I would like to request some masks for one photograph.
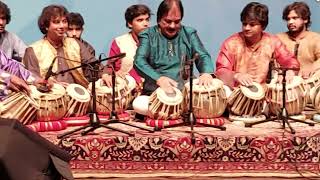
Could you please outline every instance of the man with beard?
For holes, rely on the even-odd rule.
[[[245,6],[241,13],[242,31],[234,34],[224,41],[219,52],[216,63],[216,75],[227,85],[232,88],[241,85],[247,86],[252,85],[252,82],[265,83],[268,71],[269,71],[269,62],[274,58],[282,67],[291,68],[299,68],[299,63],[296,59],[293,54],[288,51],[283,43],[276,37],[264,31],[268,24],[268,9],[266,5],[255,2],[251,2]],[[294,75],[294,71],[290,70],[287,73],[287,80],[291,81]]]
[[[86,41],[81,38],[81,36],[84,30],[84,20],[81,14],[72,12],[70,13],[68,13],[67,18],[68,22],[68,26],[67,35],[68,37],[75,38],[82,42],[88,49],[93,56],[95,56],[95,49]]]
[[[212,81],[212,77],[209,73],[213,73],[213,62],[209,54],[206,50],[198,37],[197,32],[194,28],[184,26],[181,22],[184,14],[183,6],[180,0],[163,0],[158,8],[157,15],[157,25],[149,28],[139,34],[140,45],[137,50],[134,63],[135,67],[145,80],[143,88],[142,94],[149,95],[159,87],[169,94],[174,92],[173,88],[176,87],[181,90],[184,86],[184,82],[180,72],[184,68],[183,63],[184,59],[191,59],[196,53],[200,56],[195,62],[195,64],[200,73],[199,81],[199,85],[203,85],[208,86]]]
[[[13,59],[19,61],[21,61],[24,55],[26,47],[25,43],[15,34],[11,32],[6,31],[6,25],[10,23],[11,17],[10,10],[6,4],[1,1],[0,2],[0,49],[6,54],[8,58]]]
[[[139,44],[138,34],[144,30],[149,27],[149,23],[151,12],[149,8],[145,5],[141,4],[136,4],[138,5],[133,5],[127,8],[125,15],[126,24],[127,28],[131,29],[131,31],[120,36],[115,38],[112,42],[109,53],[109,57],[117,55],[121,53],[126,53],[126,56],[124,58],[116,60],[114,68],[117,76],[123,77],[128,74],[134,78],[138,86],[140,87],[142,82],[141,77],[137,73],[133,67],[133,63],[137,48]],[[106,66],[104,72],[106,73],[102,77],[105,82],[106,82],[107,86],[111,87],[112,83],[111,76],[111,70],[110,66]],[[110,64],[109,60],[107,64]]]
[[[282,17],[287,23],[288,32],[281,33],[277,35],[290,51],[296,55],[296,57],[300,63],[301,67],[299,74],[304,78],[310,77],[314,72],[320,68],[320,35],[317,33],[308,30],[311,24],[311,18],[310,20],[311,13],[309,8],[307,4],[303,2],[295,2],[285,7],[283,11],[283,15]]]
[[[48,70],[54,59],[57,59],[53,64],[52,72],[57,72],[78,66],[85,62],[95,60],[94,56],[90,53],[83,43],[76,39],[66,37],[68,26],[67,16],[68,12],[64,6],[58,5],[50,5],[44,8],[38,20],[38,25],[40,30],[44,35],[44,37],[27,48],[23,61],[27,69],[29,69],[32,73],[44,78]],[[86,78],[87,73],[87,68],[79,68],[77,69],[52,78],[66,86],[69,83],[76,83],[86,87],[88,86],[88,81]]]

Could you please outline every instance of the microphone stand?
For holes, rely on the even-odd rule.
[[[286,107],[286,73],[288,70],[292,70],[289,68],[275,68],[275,70],[279,69],[282,70],[282,73],[278,73],[278,74],[283,76],[282,85],[282,106],[280,111],[276,117],[266,118],[268,119],[260,121],[249,123],[245,123],[245,127],[251,127],[254,125],[263,123],[277,120],[281,120],[282,122],[282,129],[285,129],[286,125],[289,127],[291,134],[295,134],[295,131],[290,124],[289,120],[291,120],[294,122],[298,122],[302,123],[307,124],[310,126],[314,126],[316,124],[314,123],[305,121],[289,117]]]
[[[60,139],[68,135],[75,133],[79,131],[84,130],[81,134],[81,135],[85,135],[101,127],[102,127],[120,132],[127,134],[130,136],[134,136],[134,133],[129,132],[121,129],[110,126],[108,126],[108,124],[115,123],[119,123],[146,130],[150,132],[154,132],[154,130],[152,130],[135,125],[125,122],[118,120],[117,114],[115,112],[115,74],[114,69],[113,67],[112,69],[112,84],[113,82],[112,91],[112,111],[109,116],[110,120],[104,123],[101,123],[96,110],[96,94],[95,83],[99,78],[99,66],[101,62],[111,59],[115,59],[122,58],[125,54],[123,53],[118,55],[103,59],[80,65],[80,66],[61,71],[57,73],[51,73],[55,76],[59,74],[62,74],[81,67],[90,66],[92,67],[91,71],[93,71],[93,73],[90,78],[91,83],[92,87],[92,107],[89,114],[90,120],[88,125],[83,126],[62,134],[57,136]],[[114,68],[114,66],[115,60],[112,60],[112,63]]]
[[[195,141],[195,136],[194,127],[197,123],[202,125],[206,127],[210,127],[217,128],[224,131],[226,130],[226,127],[222,126],[211,125],[203,123],[200,123],[196,121],[196,118],[193,111],[193,65],[195,60],[199,58],[199,55],[196,53],[193,58],[186,61],[186,65],[190,66],[189,67],[189,107],[187,113],[183,115],[184,122],[183,126],[188,125],[186,126],[190,125],[191,133],[191,140],[192,144],[195,144],[196,140]]]

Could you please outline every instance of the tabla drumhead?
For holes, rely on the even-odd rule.
[[[67,94],[77,100],[81,102],[88,102],[90,99],[90,95],[88,91],[82,86],[78,84],[69,84],[66,89]]]
[[[157,97],[159,100],[161,102],[168,105],[174,105],[182,103],[183,98],[182,94],[180,90],[176,88],[173,88],[174,92],[174,94],[167,94],[163,89],[159,88],[157,88],[155,92],[156,94],[157,92]]]
[[[253,82],[253,85],[246,87],[248,86],[240,86],[240,88],[243,94],[247,97],[251,99],[258,100],[259,100],[265,97],[265,92],[263,87],[259,83]]]

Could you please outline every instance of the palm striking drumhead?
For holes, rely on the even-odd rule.
[[[156,89],[157,97],[159,100],[160,101],[165,104],[170,105],[174,105],[182,103],[183,98],[182,94],[180,90],[176,88],[173,88],[174,92],[173,94],[167,94],[163,89],[159,88]]]
[[[253,82],[253,84],[249,86],[240,86],[240,88],[243,94],[247,97],[251,99],[258,100],[259,100],[265,97],[265,91],[263,87],[259,83]]]

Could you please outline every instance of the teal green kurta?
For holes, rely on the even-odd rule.
[[[197,68],[200,73],[213,73],[214,67],[212,59],[200,40],[195,29],[190,27],[182,26],[178,35],[173,39],[168,39],[162,35],[158,27],[159,26],[153,26],[139,34],[139,38],[140,44],[137,50],[134,62],[135,67],[145,80],[143,94],[151,94],[157,87],[156,82],[161,76],[165,76],[171,78],[179,83],[179,88],[182,89],[184,83],[181,74],[185,62],[184,59],[191,59],[195,53],[198,53],[200,58],[194,62]]]

